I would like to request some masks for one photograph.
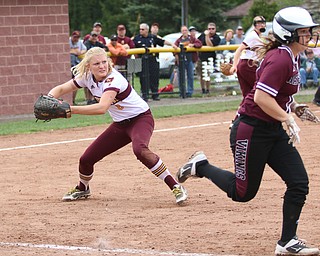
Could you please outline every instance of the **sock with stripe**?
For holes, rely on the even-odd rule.
[[[79,172],[79,184],[78,186],[79,190],[84,191],[88,190],[89,186],[89,181],[92,179],[93,175],[94,174],[88,175],[84,175]]]
[[[172,191],[174,185],[178,184],[178,183],[172,175],[166,166],[162,161],[160,158],[159,160],[150,170],[155,176],[163,180],[168,186]]]

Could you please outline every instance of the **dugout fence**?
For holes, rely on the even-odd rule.
[[[147,97],[152,96],[157,93],[162,94],[177,94],[182,98],[186,98],[186,83],[185,64],[184,59],[187,52],[210,52],[215,51],[218,53],[228,50],[235,51],[240,45],[221,45],[213,47],[205,46],[200,48],[186,47],[181,44],[179,48],[175,49],[172,47],[142,48],[136,48],[127,50],[128,54],[132,56],[127,62],[126,69],[120,71],[128,78],[130,78],[130,83],[135,87],[137,81],[133,78],[136,76],[143,79],[147,88]],[[158,67],[154,65],[154,58],[158,58],[157,56],[162,53],[172,53],[170,54],[178,53],[179,59],[179,64],[176,69],[179,76],[176,90],[172,91],[156,92],[152,89],[152,81],[156,78],[152,77],[155,76],[160,80],[160,70],[158,65]],[[203,78],[214,83],[219,84],[230,81],[236,81],[237,79],[234,75],[229,77],[223,76],[220,71],[220,63],[225,62],[233,62],[233,54],[226,55],[222,54],[218,54],[216,60],[210,60],[206,63],[202,63],[202,66],[198,69],[203,73]],[[112,54],[108,53],[109,57]]]

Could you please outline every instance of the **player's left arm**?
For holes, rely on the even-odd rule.
[[[320,119],[310,110],[308,105],[304,104],[300,104],[298,103],[294,100],[292,104],[290,105],[291,111],[295,113],[297,117],[298,117],[303,121],[307,120],[308,121],[316,123],[320,123]]]
[[[273,96],[259,89],[256,89],[255,93],[254,98],[255,103],[267,114],[273,118],[285,124],[287,133],[290,139],[288,140],[288,144],[292,143],[292,146],[295,146],[295,144],[300,143],[300,137],[299,135],[300,129],[296,123],[292,115],[287,113],[282,109]]]
[[[280,106],[277,102],[274,97],[273,97],[268,93],[264,92],[263,90],[257,89],[255,90],[254,99],[255,103],[267,114],[276,120],[283,122],[287,120],[288,118],[288,113],[285,112]]]

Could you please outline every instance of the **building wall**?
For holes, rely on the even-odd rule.
[[[69,34],[68,0],[0,0],[0,111],[0,117],[15,115],[25,115],[33,113],[33,105],[36,99],[41,93],[46,94],[50,89],[56,85],[64,82],[70,78],[70,67],[69,46],[68,42]],[[63,98],[71,102],[73,96],[67,95]]]

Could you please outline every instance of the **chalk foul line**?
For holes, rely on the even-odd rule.
[[[125,253],[130,254],[147,255],[182,256],[222,256],[222,255],[215,254],[197,253],[191,253],[167,252],[152,250],[131,249],[127,248],[115,248],[111,249],[101,248],[96,248],[84,246],[69,246],[49,244],[42,244],[22,243],[18,243],[0,242],[0,247],[23,247],[28,248],[49,249],[53,250],[76,251],[85,253],[96,252],[100,252],[104,254]],[[223,256],[238,256],[236,255],[224,255]]]
[[[96,139],[96,137],[94,138],[86,138],[73,140],[69,140],[56,142],[46,143],[23,146],[19,146],[6,148],[0,148],[0,152],[4,151],[8,151],[21,149],[25,149],[41,147],[56,145],[63,144],[67,144],[84,141],[91,141],[95,139]],[[215,126],[225,124],[229,124],[230,122],[231,121],[227,121],[225,122],[221,122],[205,124],[195,125],[178,127],[174,128],[170,128],[164,129],[154,130],[154,133],[161,132],[175,131],[180,130],[198,128],[211,126]]]

